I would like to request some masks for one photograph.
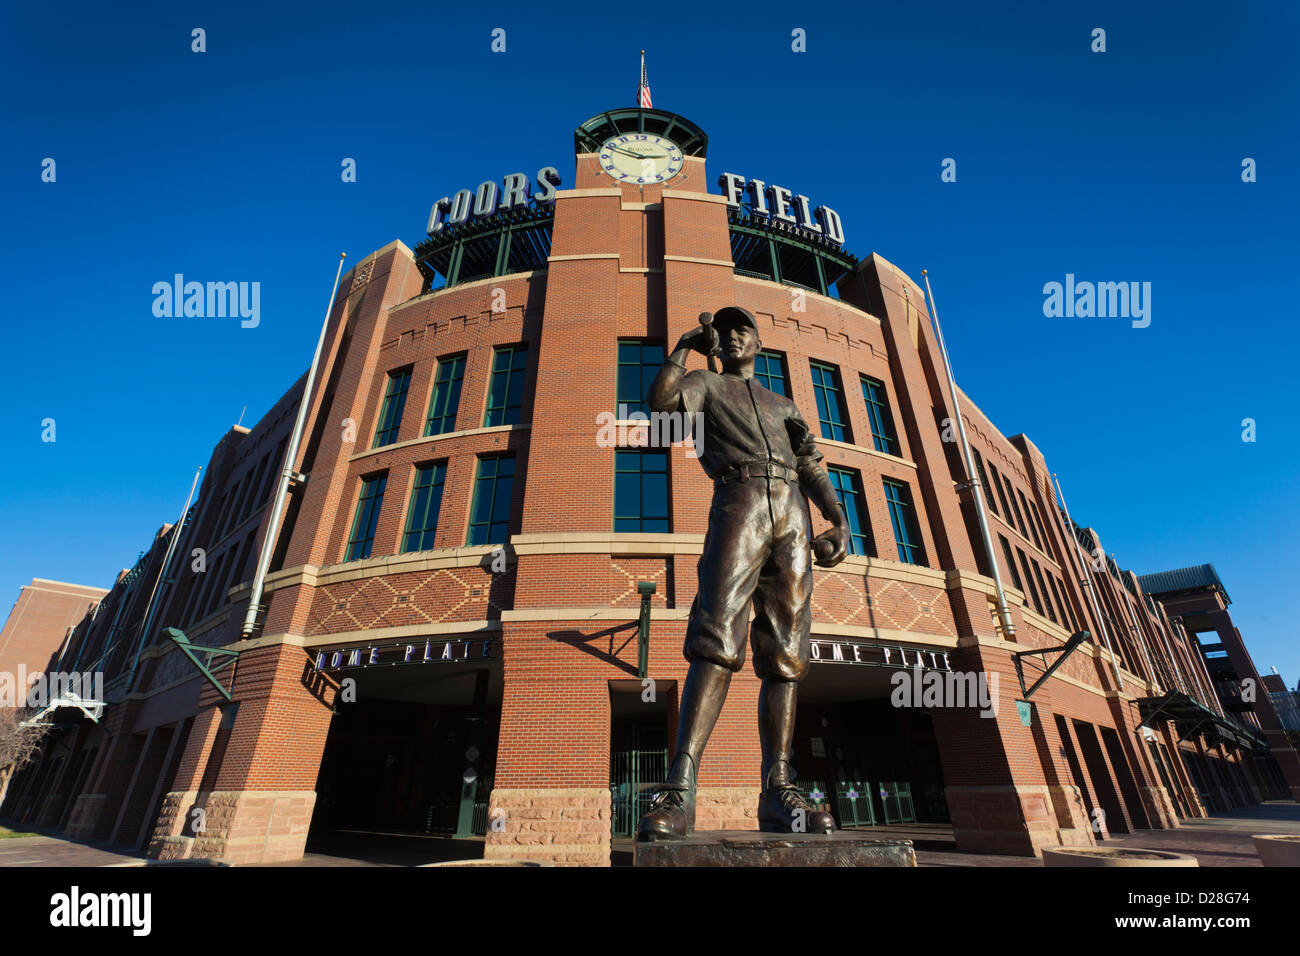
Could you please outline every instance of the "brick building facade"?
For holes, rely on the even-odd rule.
[[[1066,524],[1043,455],[1024,435],[1005,437],[965,395],[958,396],[987,495],[995,557],[1008,590],[1014,634],[1001,628],[970,487],[951,428],[954,411],[921,288],[881,256],[853,257],[837,242],[838,217],[779,187],[739,183],[706,170],[707,136],[687,120],[657,109],[604,112],[576,130],[573,187],[503,207],[512,177],[436,203],[429,240],[413,249],[395,240],[345,273],[329,318],[317,384],[304,399],[301,380],[254,429],[235,428],[220,441],[166,573],[157,555],[139,573],[165,577],[151,634],[139,599],[118,586],[64,650],[105,668],[109,705],[100,726],[82,721],[62,734],[83,767],[73,778],[46,766],[25,774],[0,812],[148,848],[151,856],[266,861],[298,858],[310,833],[340,827],[406,832],[484,833],[486,857],[603,865],[666,767],[686,664],[680,653],[712,491],[688,442],[656,448],[644,422],[624,422],[611,441],[601,426],[636,404],[664,353],[704,310],[739,304],[759,317],[763,383],[790,394],[812,426],[854,527],[855,552],[835,569],[816,571],[812,672],[801,688],[795,764],[807,789],[845,824],[950,821],[962,850],[1026,854],[1207,814],[1203,775],[1223,807],[1300,795],[1300,777],[1220,709],[1200,656],[1129,573],[1078,554],[1103,554],[1096,531]],[[700,769],[698,828],[755,828],[759,778],[756,680],[748,667],[737,675]],[[299,399],[308,402],[306,428],[255,634],[240,638],[280,463]],[[970,706],[893,706],[900,664],[910,676],[983,675],[997,692],[994,717]],[[666,149],[668,168],[630,180],[610,158],[610,146],[651,141]],[[1020,666],[1031,685],[1056,655],[1014,655],[1057,648],[1082,629],[1091,634],[1020,707]],[[195,645],[239,652],[209,659],[210,680],[161,628],[176,627]],[[639,584],[651,583],[646,678],[638,673]]]

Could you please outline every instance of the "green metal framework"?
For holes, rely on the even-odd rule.
[[[181,630],[169,626],[164,632],[191,661],[202,674],[228,701],[232,700],[232,695],[216,676],[216,672],[236,662],[240,652],[223,648],[206,647],[193,644]],[[214,656],[225,658],[214,667],[212,661]],[[196,653],[206,654],[206,660],[200,661]]]
[[[1091,635],[1087,630],[1080,630],[1072,635],[1063,645],[1020,652],[1012,654],[1023,697],[1027,701],[1040,686],[1051,676],[1080,645],[1090,639]],[[1049,654],[1061,654],[1058,658],[1051,664],[1031,687],[1026,688],[1022,662],[1023,656],[1040,655],[1045,657]]]
[[[1235,750],[1243,750],[1261,755],[1270,752],[1266,738],[1256,730],[1214,713],[1189,696],[1179,691],[1172,691],[1162,696],[1143,698],[1137,701],[1143,723],[1152,726],[1157,720],[1174,722],[1179,742],[1199,736],[1211,747],[1221,744]]]
[[[706,155],[708,136],[700,127],[683,117],[666,111],[637,107],[627,107],[600,113],[587,120],[576,129],[574,135],[575,152],[579,154],[598,152],[603,143],[613,136],[638,133],[662,136],[676,144],[686,156],[702,157]]]
[[[540,207],[528,206],[499,213],[486,219],[472,219],[460,225],[446,227],[436,235],[418,244],[414,251],[417,265],[425,281],[424,291],[431,291],[439,274],[444,278],[444,287],[482,279],[545,268],[550,253],[553,218],[553,205]]]
[[[816,237],[786,223],[757,214],[744,204],[729,213],[732,256],[737,274],[804,288],[831,297],[835,284],[857,266],[858,258],[825,239]]]

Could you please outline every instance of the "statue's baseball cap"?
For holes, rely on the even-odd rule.
[[[724,327],[739,324],[745,324],[752,328],[757,337],[759,332],[754,315],[748,310],[738,306],[727,306],[714,313],[713,324],[717,327]]]

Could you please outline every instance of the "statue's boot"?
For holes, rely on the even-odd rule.
[[[667,780],[653,798],[649,809],[639,823],[637,839],[645,841],[683,839],[694,831],[695,817],[696,778],[700,759],[725,699],[732,674],[726,667],[704,660],[693,660],[690,665],[683,689],[680,707],[675,759]]]
[[[638,828],[637,839],[641,841],[679,840],[687,837],[695,830],[695,763],[687,752],[679,752],[667,781],[659,792],[654,795],[647,813],[641,818]]]
[[[794,832],[829,833],[835,830],[834,817],[828,812],[816,809],[807,802],[800,791],[789,778],[793,776],[793,771],[788,770],[788,763],[781,762],[768,777],[760,797],[758,811],[759,829],[764,832]]]
[[[835,830],[834,818],[830,813],[813,808],[805,799],[794,783],[796,776],[789,762],[792,749],[798,682],[769,678],[764,680],[760,695],[759,716],[760,743],[762,750],[764,781],[758,809],[759,829],[765,832],[794,832],[829,833]]]

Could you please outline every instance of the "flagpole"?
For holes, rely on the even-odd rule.
[[[927,271],[923,269],[922,273],[929,302],[930,316],[935,329],[937,340],[947,376],[952,404],[961,444],[962,455],[974,500],[977,519],[990,567],[995,588],[998,609],[1005,641],[1014,639],[1015,630],[1007,602],[986,516],[983,488],[974,464],[957,396],[954,376],[939,322]]]
[[[274,502],[255,572],[247,611],[241,632],[241,638],[249,638],[256,628],[265,579],[277,537],[278,528],[290,482],[298,477],[294,471],[300,441],[304,430],[313,387],[317,374],[346,253],[340,253],[337,271],[318,341],[298,406],[297,414],[286,452]]]
[[[1080,583],[1087,594],[1095,617],[1101,629],[1105,646],[1110,655],[1113,672],[1120,691],[1124,689],[1123,679],[1119,672],[1116,655],[1111,645],[1109,629],[1099,603],[1089,565],[1080,545],[1077,532],[1069,512],[1058,475],[1051,473],[1055,482],[1061,508],[1064,514],[1067,525],[1067,532],[1074,543],[1082,577]]]

